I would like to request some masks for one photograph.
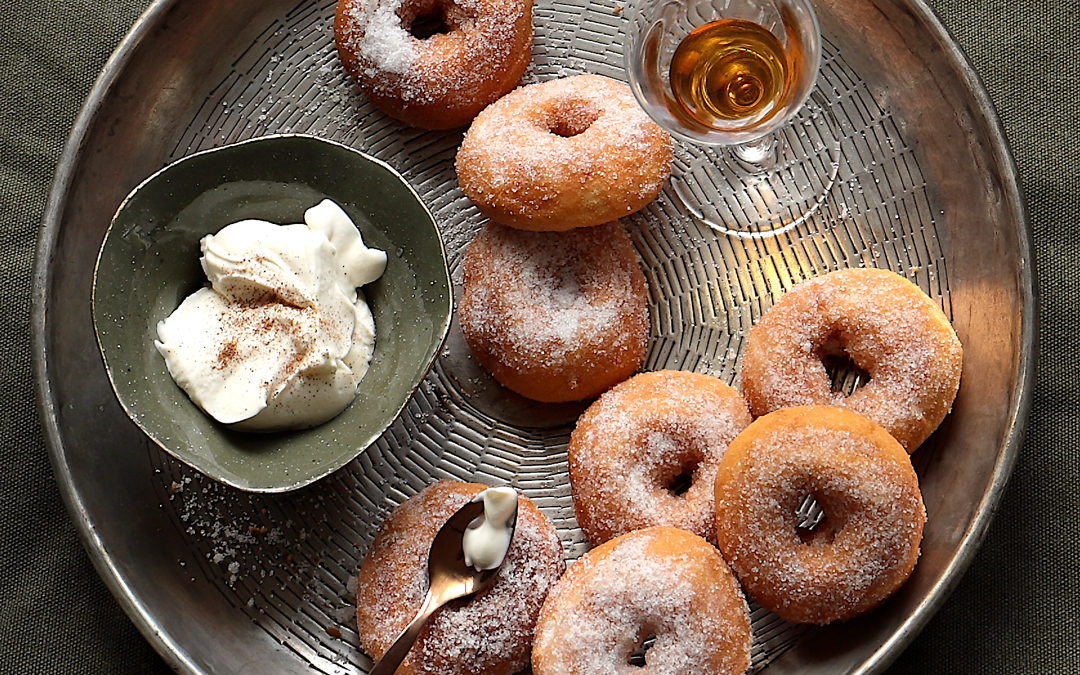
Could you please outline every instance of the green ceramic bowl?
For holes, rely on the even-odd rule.
[[[191,155],[161,170],[136,188],[120,206],[102,243],[94,276],[93,317],[100,348],[116,397],[133,421],[167,452],[215,479],[248,491],[279,492],[299,488],[331,473],[359,455],[393,423],[429,369],[447,334],[452,314],[452,290],[443,246],[435,220],[409,185],[385,163],[342,145],[307,136],[286,135],[261,138]],[[257,218],[277,223],[303,222],[303,211],[325,198],[333,199],[353,218],[367,245],[387,251],[388,263],[383,277],[362,289],[375,318],[376,342],[371,365],[352,404],[336,418],[309,430],[268,434],[234,432],[203,413],[174,382],[154,344],[157,324],[206,281],[198,261],[200,238],[240,219]]]

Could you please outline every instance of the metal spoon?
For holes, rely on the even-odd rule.
[[[392,675],[404,659],[427,621],[441,607],[452,600],[470,597],[493,583],[502,563],[497,567],[480,571],[466,564],[464,560],[463,543],[464,534],[470,523],[484,514],[484,501],[470,501],[453,514],[436,534],[430,549],[428,563],[428,591],[419,611],[372,669],[369,675]],[[516,522],[516,502],[515,512],[508,522],[508,527],[512,536]]]

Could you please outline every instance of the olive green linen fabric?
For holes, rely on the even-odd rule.
[[[1080,395],[1080,359],[1078,245],[1080,241],[1080,69],[1076,41],[1080,4],[1073,0],[934,0],[930,3],[971,59],[997,108],[1016,159],[1029,210],[1042,298],[1038,383],[1023,449],[996,517],[972,565],[933,620],[893,666],[889,673],[1067,673],[1080,669],[1080,451]],[[30,282],[38,230],[55,166],[75,117],[106,59],[148,2],[144,0],[55,0],[40,2],[0,0],[0,229],[0,359],[0,546],[0,673],[165,673],[168,668],[125,616],[96,573],[82,547],[56,487],[36,412],[30,362]]]

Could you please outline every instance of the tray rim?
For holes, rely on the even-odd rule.
[[[178,672],[199,673],[198,667],[184,652],[181,646],[166,633],[158,628],[151,612],[129,586],[109,555],[90,518],[80,495],[75,489],[70,468],[64,457],[64,441],[59,428],[49,375],[49,359],[46,345],[48,320],[47,291],[51,284],[52,260],[58,235],[58,222],[66,202],[80,155],[103,101],[135,53],[160,21],[179,0],[152,0],[128,31],[106,61],[77,116],[58,162],[39,230],[32,282],[32,365],[37,407],[56,484],[66,508],[71,516],[80,540],[99,576],[128,617],[169,667]]]
[[[100,71],[72,127],[57,165],[38,232],[31,287],[31,362],[37,410],[56,483],[83,546],[101,579],[141,634],[175,672],[204,673],[172,636],[159,628],[152,612],[130,587],[106,549],[73,482],[50,380],[47,332],[50,317],[47,300],[53,274],[53,261],[62,216],[81,154],[105,98],[145,41],[149,40],[166,15],[182,2],[178,0],[152,0],[121,40]],[[881,673],[910,644],[954,590],[985,538],[1022,446],[1026,424],[1033,402],[1039,348],[1038,323],[1041,302],[1033,254],[1032,232],[1016,166],[1001,120],[979,75],[953,36],[925,0],[894,0],[908,8],[942,50],[975,104],[970,111],[981,127],[993,155],[1009,180],[1002,182],[1003,209],[1016,215],[1020,298],[1018,385],[1011,393],[1005,440],[1000,447],[992,477],[951,561],[942,571],[938,582],[889,639],[882,643],[853,673]]]

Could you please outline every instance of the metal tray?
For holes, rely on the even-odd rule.
[[[565,464],[566,438],[582,405],[544,406],[513,397],[496,386],[472,361],[456,327],[435,367],[395,424],[360,458],[313,486],[286,495],[254,495],[223,487],[166,456],[131,423],[113,397],[94,340],[88,301],[94,257],[110,218],[129,189],[168,162],[194,151],[273,132],[303,132],[340,141],[381,158],[405,175],[437,216],[458,282],[462,252],[482,220],[457,187],[451,163],[461,134],[410,130],[376,113],[343,73],[332,45],[333,0],[280,0],[236,2],[160,0],[138,21],[102,74],[68,141],[45,216],[34,279],[34,360],[41,411],[58,482],[95,565],[129,615],[168,663],[181,672],[364,673],[371,662],[355,646],[353,573],[380,523],[394,506],[438,477],[511,482],[536,501],[557,525],[570,561],[587,548],[574,520]],[[735,382],[741,343],[750,324],[794,282],[838,267],[883,266],[906,275],[943,304],[966,348],[963,384],[951,416],[915,457],[929,515],[921,560],[911,580],[885,606],[849,624],[810,629],[791,626],[756,608],[754,667],[771,673],[881,671],[923,626],[973,557],[1013,464],[1033,385],[1036,304],[1030,241],[1013,165],[989,101],[963,56],[925,5],[915,0],[822,0],[818,2],[826,52],[818,88],[842,136],[838,183],[810,220],[774,239],[730,239],[697,224],[679,210],[669,189],[647,210],[626,219],[650,284],[652,337],[646,368],[696,369]],[[527,82],[587,71],[621,78],[622,4],[613,0],[536,0],[536,38]],[[676,162],[698,161],[685,147]]]

